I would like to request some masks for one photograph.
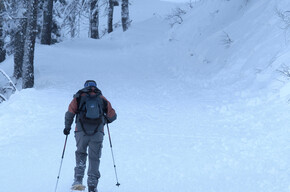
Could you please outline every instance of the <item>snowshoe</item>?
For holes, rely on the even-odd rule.
[[[86,187],[87,186],[85,186],[81,184],[77,184],[75,185],[74,185],[71,187],[72,191],[84,191]]]

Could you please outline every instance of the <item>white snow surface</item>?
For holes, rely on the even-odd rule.
[[[64,127],[64,115],[74,93],[83,86],[86,79],[96,80],[105,97],[110,100],[119,117],[110,127],[120,187],[115,187],[116,182],[107,134],[105,137],[100,170],[102,176],[99,183],[99,192],[282,192],[290,192],[290,108],[288,100],[290,96],[290,82],[277,71],[284,65],[289,64],[290,54],[288,31],[281,29],[282,23],[276,13],[277,9],[286,10],[290,7],[289,0],[262,0],[250,1],[240,0],[230,1],[212,0],[194,1],[192,10],[185,4],[154,0],[136,1],[130,6],[134,15],[140,14],[129,30],[124,33],[120,29],[100,40],[84,38],[70,40],[51,46],[36,45],[35,61],[35,88],[22,90],[11,96],[9,100],[0,105],[0,192],[53,192],[55,187],[65,138],[62,132]],[[73,178],[75,143],[73,134],[69,135],[58,186],[58,192],[70,191]],[[164,18],[176,5],[187,11],[183,23],[172,28]],[[0,65],[8,74],[12,76],[13,62],[12,57]],[[222,44],[227,33],[233,42],[228,46]],[[160,10],[160,14],[148,14],[152,10]]]

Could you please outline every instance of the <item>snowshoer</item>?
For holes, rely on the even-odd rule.
[[[83,182],[84,172],[85,172],[87,155],[89,159],[89,165],[87,174],[88,176],[87,182],[88,188],[88,192],[97,192],[97,187],[100,176],[99,167],[103,140],[104,134],[104,124],[113,122],[117,117],[115,111],[112,107],[110,102],[103,96],[101,92],[97,87],[96,81],[91,80],[87,80],[84,85],[84,88],[78,91],[75,95],[68,108],[68,110],[65,114],[65,126],[63,133],[66,135],[70,134],[71,126],[73,122],[74,117],[76,116],[76,120],[75,135],[76,145],[77,149],[75,153],[76,165],[74,169],[74,181],[72,185],[72,189],[77,190],[84,190]]]

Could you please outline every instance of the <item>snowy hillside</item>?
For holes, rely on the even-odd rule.
[[[1,192],[54,192],[65,137],[62,132],[64,127],[64,115],[74,93],[81,88],[86,79],[95,79],[103,93],[110,101],[118,114],[118,119],[110,125],[111,135],[119,179],[121,184],[118,189],[115,185],[115,177],[107,135],[105,138],[101,161],[101,177],[99,185],[99,192],[250,192],[290,192],[290,118],[290,108],[288,100],[290,96],[290,81],[276,70],[289,63],[290,53],[288,31],[281,29],[284,24],[277,14],[277,10],[289,11],[290,4],[288,0],[251,1],[241,0],[230,1],[214,0],[193,1],[191,9],[187,3],[151,0],[141,1],[133,0],[131,8],[133,22],[130,29],[124,33],[118,30],[100,40],[81,38],[70,40],[51,46],[37,45],[35,59],[35,88],[18,91],[6,102],[0,104],[0,174]],[[58,188],[58,192],[69,191],[73,178],[75,141],[72,133],[69,137]],[[172,14],[176,7],[186,10],[186,14],[182,15],[183,22],[170,27],[171,20],[166,20],[167,15]],[[13,72],[13,57],[0,65],[10,76]]]

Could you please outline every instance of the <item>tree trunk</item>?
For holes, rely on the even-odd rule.
[[[23,89],[28,88],[32,88],[34,85],[34,53],[35,43],[37,23],[37,16],[38,0],[30,0],[29,7],[28,6],[27,22],[26,35],[24,51],[23,66],[23,82],[22,87]]]
[[[108,33],[111,33],[113,30],[113,19],[114,5],[114,0],[109,0],[109,4],[108,15]]]
[[[11,7],[14,13],[18,9],[20,5],[23,7],[23,11],[20,13],[16,13],[19,18],[15,23],[16,27],[14,27],[14,31],[12,34],[12,40],[14,52],[14,72],[13,76],[14,76],[16,80],[22,78],[22,72],[23,62],[24,50],[25,36],[27,24],[27,17],[26,19],[27,9],[28,5],[27,4],[28,2],[24,0],[12,0],[11,3]]]
[[[129,13],[129,1],[127,0],[122,0],[122,6],[121,4],[122,9],[121,11],[122,23],[123,31],[125,31],[129,28],[130,24]]]
[[[79,0],[73,0],[71,3],[70,7],[71,7],[70,11],[69,20],[70,30],[71,38],[75,38],[77,34],[77,16],[79,9],[78,11]]]
[[[19,28],[21,28],[17,31],[16,32],[14,38],[14,45],[13,45],[15,50],[14,55],[14,75],[13,75],[17,80],[21,78],[22,76],[23,59],[24,53],[25,40],[25,36],[27,24],[27,19],[25,18],[21,18],[19,22]]]
[[[5,10],[4,4],[2,0],[0,0],[0,62],[3,62],[5,60],[6,56],[6,50],[4,48],[4,36],[3,25],[4,21],[3,14]]]
[[[98,29],[99,23],[99,15],[98,0],[92,0],[90,6],[90,30],[89,35],[90,33],[90,38],[97,39],[99,39],[99,33]]]
[[[41,37],[41,44],[43,44],[50,45],[51,43],[52,24],[53,10],[53,0],[47,0],[44,2],[43,9],[43,21]]]

